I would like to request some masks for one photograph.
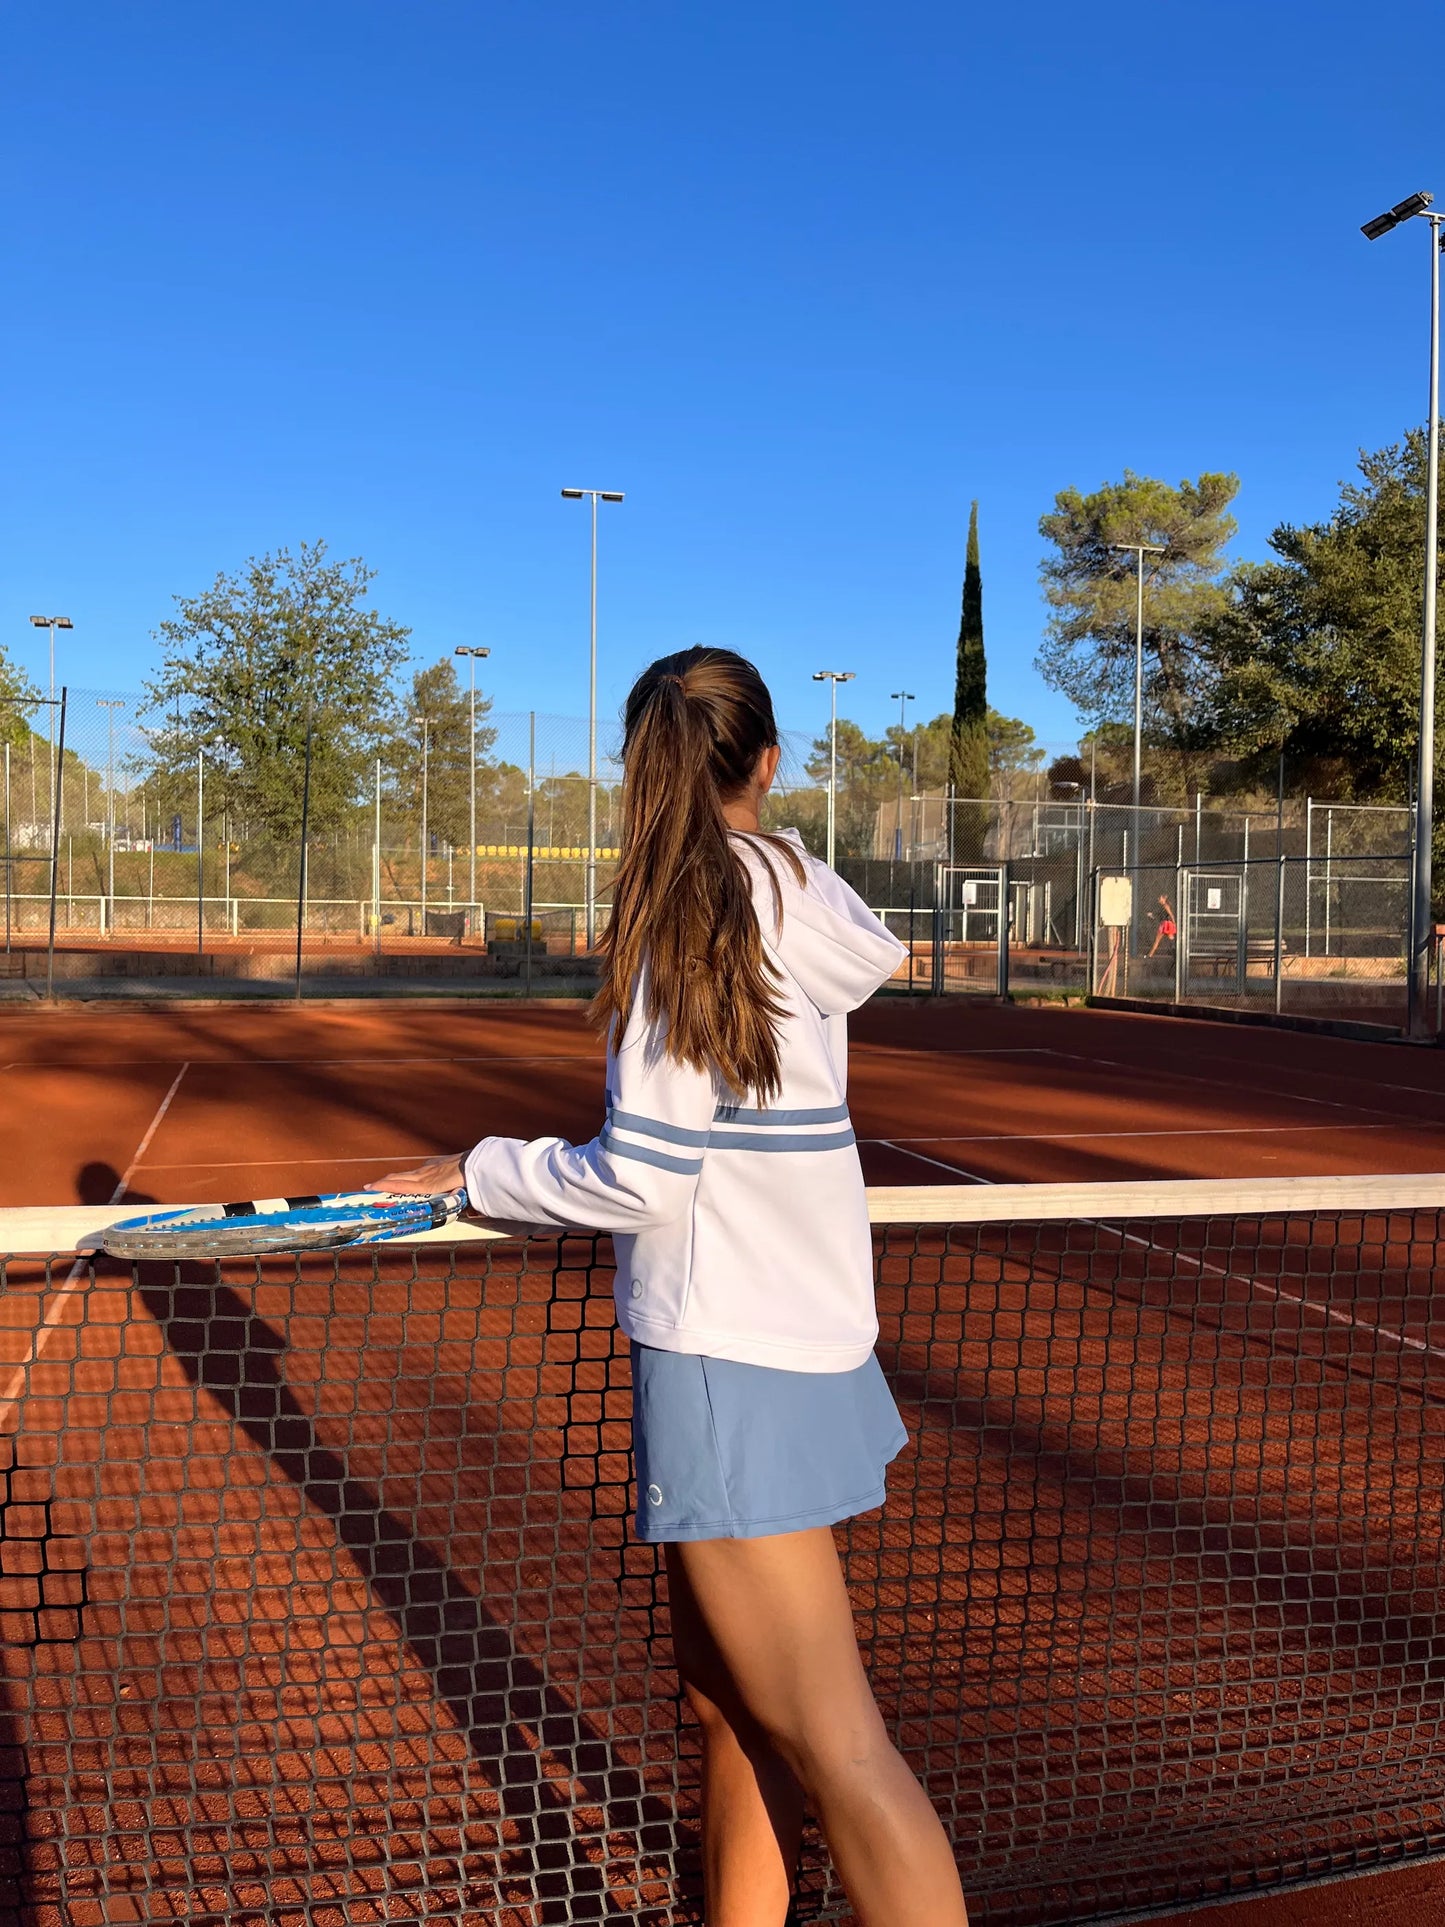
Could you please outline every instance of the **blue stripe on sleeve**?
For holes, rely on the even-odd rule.
[[[709,1143],[709,1132],[696,1130],[622,1111],[612,1111],[609,1117],[610,1123],[629,1132],[684,1146],[702,1148]]]
[[[757,1109],[725,1104],[719,1106],[715,1115],[718,1122],[755,1124],[778,1127],[808,1124],[844,1123],[849,1121],[848,1107],[845,1103],[830,1107],[807,1109]]]
[[[675,1174],[693,1176],[700,1174],[702,1167],[702,1159],[680,1159],[650,1147],[623,1142],[616,1137],[609,1126],[601,1134],[599,1142],[610,1155],[644,1163]]]
[[[854,1131],[850,1128],[844,1132],[809,1134],[786,1134],[770,1132],[714,1132],[710,1140],[710,1150],[734,1149],[775,1153],[836,1150],[855,1145]]]

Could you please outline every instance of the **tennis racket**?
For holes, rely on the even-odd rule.
[[[468,1206],[465,1190],[430,1196],[366,1191],[172,1208],[120,1221],[100,1233],[99,1244],[107,1254],[125,1260],[189,1261],[332,1249],[377,1243],[441,1226],[457,1218]]]

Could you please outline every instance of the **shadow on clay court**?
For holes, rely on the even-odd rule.
[[[618,1767],[606,1733],[552,1686],[537,1663],[518,1647],[506,1622],[458,1577],[438,1551],[384,1504],[373,1486],[352,1476],[344,1457],[328,1445],[284,1378],[285,1339],[239,1293],[212,1278],[190,1283],[150,1266],[138,1268],[142,1299],[192,1383],[212,1396],[249,1441],[331,1527],[364,1580],[370,1598],[386,1613],[456,1722],[474,1759],[485,1768],[504,1820],[515,1821],[520,1843],[500,1863],[500,1871],[525,1877],[533,1865],[532,1833],[549,1841],[549,1878],[566,1887],[566,1898],[542,1901],[539,1923],[571,1921],[584,1894],[609,1913],[604,1874],[573,1823],[579,1806],[596,1811],[607,1833],[616,1808],[627,1832],[676,1825],[674,1810],[649,1792],[640,1774]],[[543,1730],[548,1752],[569,1762],[566,1777],[553,1781],[536,1758]],[[518,1775],[517,1764],[531,1759],[536,1770]]]

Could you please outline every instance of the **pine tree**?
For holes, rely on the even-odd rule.
[[[978,505],[976,499],[971,505],[957,655],[955,699],[950,748],[950,780],[956,797],[985,799],[989,793],[989,751],[987,729],[986,664],[983,627],[981,575],[978,536]]]

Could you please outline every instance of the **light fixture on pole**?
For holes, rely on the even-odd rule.
[[[469,658],[469,713],[470,721],[469,744],[469,904],[474,915],[476,906],[476,714],[475,661],[489,657],[491,651],[485,647],[457,646],[453,654]]]
[[[1424,218],[1430,230],[1430,300],[1425,553],[1419,741],[1417,761],[1416,808],[1410,926],[1412,951],[1407,982],[1407,1032],[1412,1038],[1427,1039],[1433,1035],[1427,1004],[1431,940],[1435,693],[1439,551],[1440,359],[1440,254],[1445,245],[1445,214],[1431,212],[1434,196],[1422,191],[1412,195],[1361,227],[1366,238],[1373,241],[1413,218]]]
[[[625,498],[623,492],[564,487],[560,493],[565,499],[578,500],[591,497],[591,579],[590,612],[588,821],[588,840],[586,864],[586,942],[589,952],[594,947],[596,931],[596,850],[597,728],[596,701],[597,666],[597,506],[599,501],[621,504]]]
[[[55,633],[57,629],[72,630],[74,625],[70,618],[63,616],[32,615],[29,619],[33,627],[49,629],[49,738],[52,794],[55,787]]]
[[[1132,798],[1134,836],[1137,845],[1138,833],[1138,818],[1141,796],[1142,694],[1144,555],[1165,553],[1164,547],[1144,544],[1114,543],[1110,545],[1115,551],[1135,554],[1137,558],[1137,588],[1135,654]]]
[[[906,703],[915,700],[914,693],[904,691],[891,692],[890,699],[900,701],[900,735],[898,748],[899,768],[897,819],[895,834],[894,861],[902,860],[902,833],[905,765]]]
[[[830,671],[813,673],[813,681],[828,681],[831,685],[830,762],[827,821],[827,846],[826,859],[829,867],[834,867],[836,851],[836,805],[837,771],[836,737],[837,723],[837,687],[840,682],[848,682],[855,679],[855,672]]]
[[[97,706],[105,708],[108,713],[108,734],[106,834],[108,857],[108,884],[107,917],[112,935],[114,931],[114,727],[115,710],[127,707],[123,699],[97,699]]]

